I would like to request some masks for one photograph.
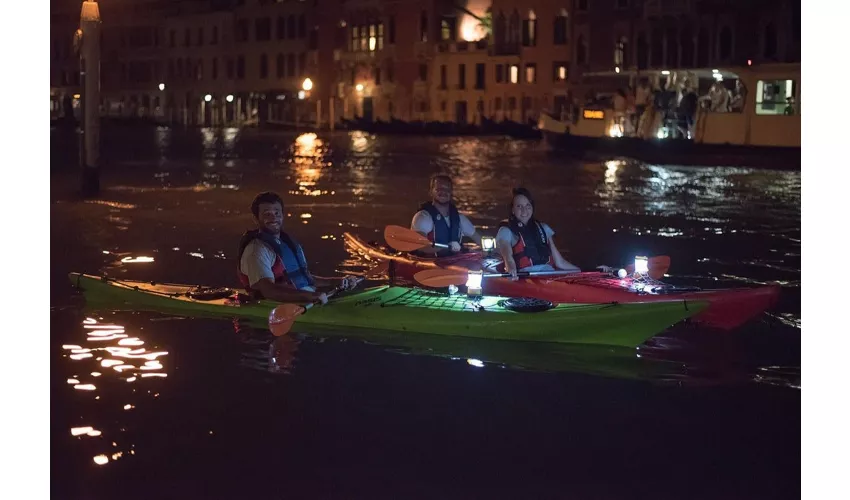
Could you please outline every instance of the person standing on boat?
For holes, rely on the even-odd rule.
[[[420,209],[414,214],[411,224],[411,230],[416,231],[435,243],[449,245],[448,249],[435,247],[418,250],[412,253],[417,255],[429,257],[440,257],[452,255],[461,251],[461,242],[464,237],[468,237],[480,245],[481,237],[477,232],[475,227],[465,215],[459,213],[452,201],[453,191],[453,183],[451,177],[445,174],[437,174],[431,177],[430,186],[431,200],[420,205]]]
[[[518,280],[517,271],[552,271],[557,269],[567,271],[580,272],[579,268],[564,259],[557,248],[553,240],[554,232],[549,225],[534,219],[534,201],[529,191],[525,188],[520,187],[512,190],[511,214],[508,219],[500,223],[500,228],[496,237],[496,243],[505,265],[505,272],[511,273],[511,280]]]
[[[263,192],[256,196],[251,205],[251,211],[257,227],[244,233],[239,243],[237,275],[244,288],[253,296],[283,302],[289,301],[308,302],[320,300],[323,304],[327,302],[327,294],[317,290],[317,286],[329,288],[339,285],[345,290],[353,288],[357,282],[354,277],[334,278],[323,278],[315,277],[310,273],[302,247],[290,236],[283,231],[283,201],[278,194],[271,192]]]

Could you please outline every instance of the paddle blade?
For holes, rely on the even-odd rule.
[[[413,276],[416,281],[424,286],[436,288],[442,288],[451,285],[461,286],[466,284],[468,277],[466,272],[440,268],[434,268],[418,272]]]
[[[387,225],[384,231],[384,236],[388,245],[396,250],[405,252],[414,251],[426,247],[432,246],[432,242],[420,234],[405,227],[394,225]]]
[[[282,336],[289,332],[296,318],[305,312],[305,307],[294,304],[285,303],[274,308],[269,315],[269,328],[274,336]]]
[[[661,279],[669,269],[671,262],[670,256],[656,256],[654,257],[650,257],[647,262],[649,276],[654,279]],[[625,267],[628,274],[633,274],[635,267],[633,263]]]

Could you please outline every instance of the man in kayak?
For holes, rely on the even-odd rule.
[[[430,257],[439,257],[448,256],[461,251],[461,241],[464,236],[468,237],[480,245],[481,239],[474,226],[466,216],[459,213],[456,207],[452,202],[453,186],[451,177],[445,174],[437,174],[431,177],[430,185],[431,201],[422,204],[419,211],[414,214],[411,224],[411,229],[425,236],[432,242],[449,245],[449,249],[432,247],[412,252],[418,255]]]
[[[559,270],[580,272],[579,268],[565,260],[561,255],[553,240],[554,232],[549,225],[534,219],[534,201],[529,191],[524,188],[517,188],[512,191],[511,216],[506,220],[501,222],[496,238],[497,247],[505,263],[505,272],[511,273],[511,280],[518,280],[517,271],[548,271]]]
[[[249,293],[255,296],[282,302],[310,302],[318,300],[323,304],[327,302],[327,293],[318,291],[317,287],[331,288],[340,285],[345,290],[352,288],[356,285],[356,279],[352,277],[333,279],[313,277],[309,271],[303,249],[293,238],[283,231],[283,202],[278,194],[271,192],[263,192],[256,196],[251,205],[252,214],[257,225],[257,229],[247,231],[242,237],[239,245],[237,274],[240,281]]]

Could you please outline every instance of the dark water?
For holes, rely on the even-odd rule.
[[[749,169],[658,166],[619,161],[579,165],[560,159],[537,143],[488,138],[447,139],[376,137],[354,133],[306,135],[137,129],[104,131],[104,189],[100,200],[78,200],[73,136],[51,132],[51,487],[56,498],[777,498],[798,497],[800,488],[800,174]],[[707,287],[734,287],[777,281],[784,285],[777,310],[731,333],[678,326],[652,339],[638,351],[572,347],[520,346],[448,340],[410,344],[388,335],[367,339],[345,335],[320,338],[295,334],[271,345],[267,332],[234,321],[179,318],[160,314],[84,310],[67,283],[67,271],[102,272],[134,279],[234,285],[234,251],[240,233],[250,225],[249,201],[258,190],[278,190],[286,199],[287,227],[305,246],[313,271],[321,275],[365,269],[343,246],[344,230],[377,241],[385,224],[405,224],[427,193],[428,175],[442,170],[454,175],[456,203],[487,233],[505,216],[508,188],[522,183],[536,194],[539,218],[553,225],[564,257],[585,268],[626,263],[634,254],[671,255],[670,282]],[[153,257],[153,262],[121,262],[139,256]]]

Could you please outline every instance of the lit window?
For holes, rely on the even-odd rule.
[[[517,65],[511,65],[510,68],[510,82],[513,83],[518,83],[518,71],[519,69]]]
[[[531,84],[536,83],[536,66],[533,64],[527,64],[525,70],[525,82]]]

